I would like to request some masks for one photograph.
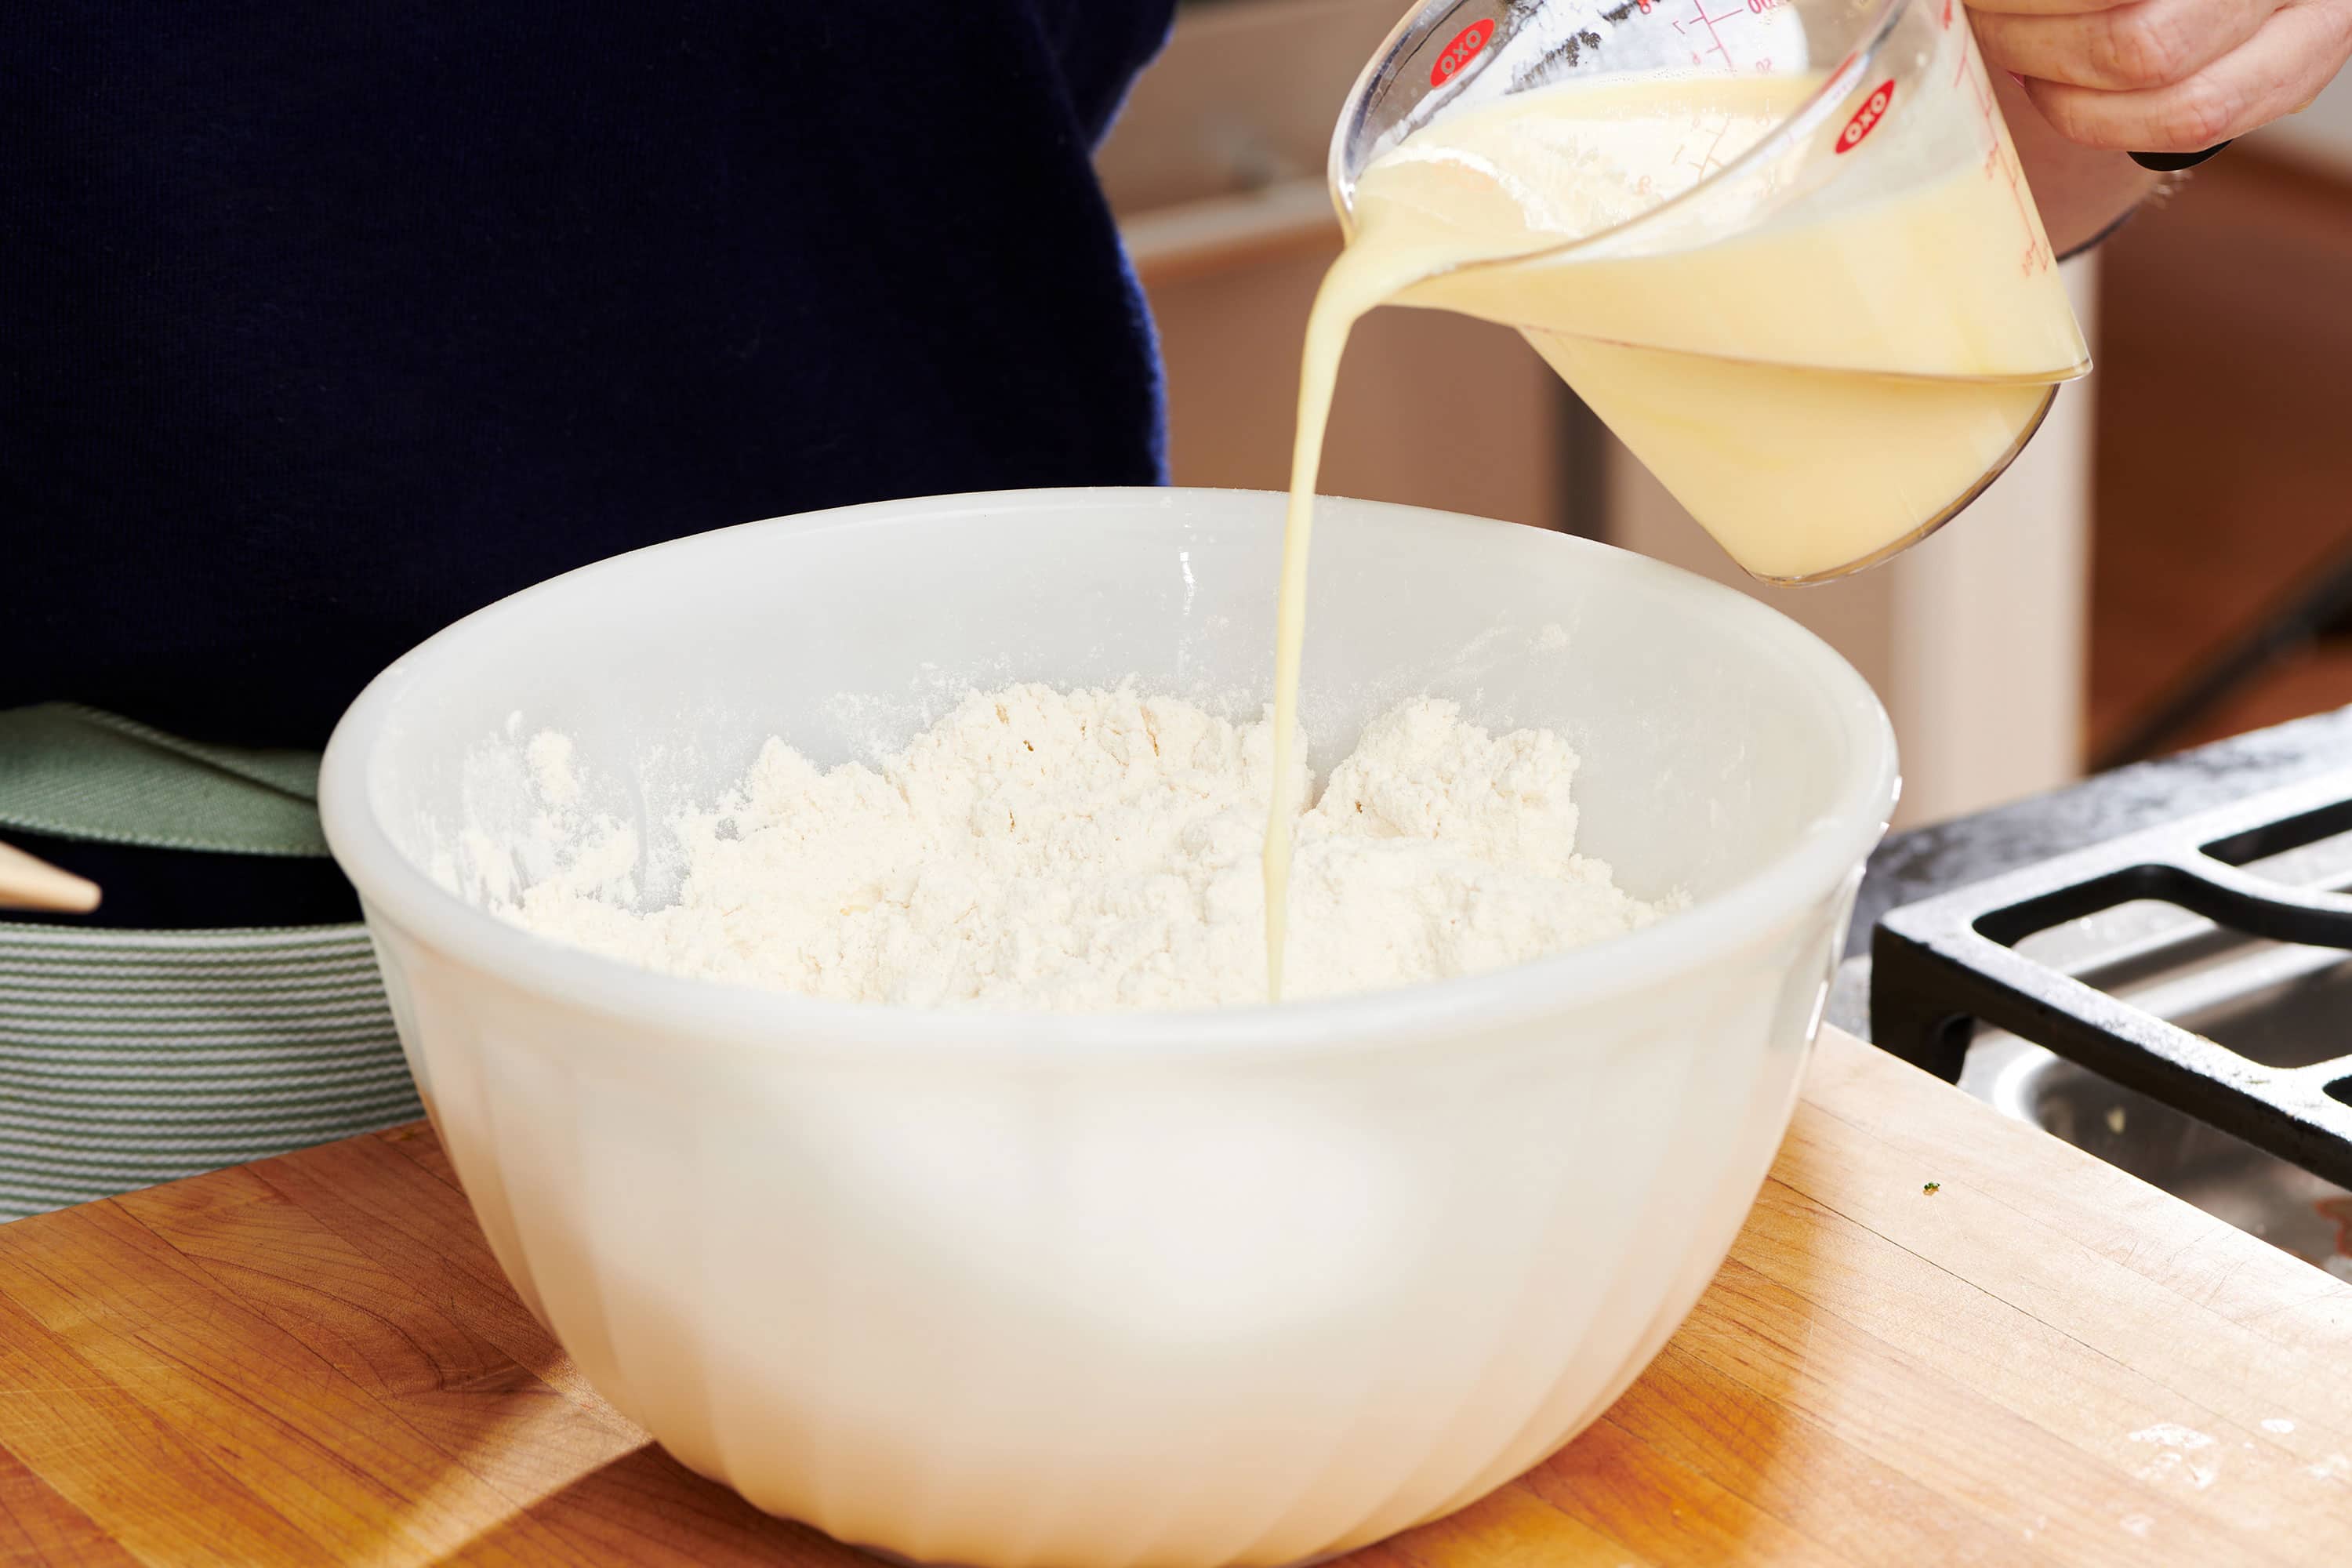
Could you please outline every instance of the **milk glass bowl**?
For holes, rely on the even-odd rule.
[[[1305,710],[1319,770],[1391,701],[1430,691],[1490,725],[1549,725],[1579,747],[1583,842],[1638,897],[1688,893],[1689,909],[1639,932],[1494,974],[1351,998],[1213,1012],[1059,1016],[874,1008],[666,977],[543,941],[488,913],[464,853],[527,822],[532,786],[520,745],[543,728],[572,735],[589,804],[637,825],[646,901],[675,886],[666,821],[739,778],[770,733],[826,763],[886,749],[974,682],[1139,683],[1254,715],[1268,693],[1282,498],[1242,491],[1103,490],[986,494],[887,503],[723,530],[601,563],[504,600],[436,636],[379,677],[337,729],[320,781],[327,835],[363,900],[410,1065],[476,1214],[515,1289],[603,1394],[688,1467],[844,1540],[919,1560],[998,1568],[1284,1563],[1346,1549],[1461,1506],[1558,1448],[1609,1405],[1665,1342],[1722,1259],[1786,1127],[1862,865],[1892,806],[1895,759],[1884,713],[1851,667],[1784,616],[1696,576],[1589,541],[1414,509],[1328,501],[1313,571]],[[526,844],[511,874],[544,874]]]

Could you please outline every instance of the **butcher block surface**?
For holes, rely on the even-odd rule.
[[[2338,1564],[2352,1552],[2352,1288],[1843,1037],[1824,1037],[1787,1142],[1730,1258],[1687,1324],[1622,1402],[1563,1453],[1472,1508],[1350,1558],[1379,1568],[1662,1568],[1680,1564]],[[599,1398],[507,1287],[429,1127],[419,1123],[0,1227],[0,1564],[850,1564],[867,1560],[687,1473]]]

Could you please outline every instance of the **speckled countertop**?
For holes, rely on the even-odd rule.
[[[1870,933],[1880,917],[1890,909],[2098,842],[2336,770],[2352,771],[2352,707],[2097,775],[2068,788],[1973,816],[1893,836],[1871,858],[1846,946],[1849,957],[1832,993],[1830,1021],[1866,1038]]]

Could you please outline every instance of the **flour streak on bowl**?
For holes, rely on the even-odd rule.
[[[480,766],[484,752],[546,729],[573,737],[583,776],[625,781],[598,804],[637,835],[658,898],[665,824],[740,775],[770,733],[829,764],[903,735],[963,682],[1139,683],[1245,710],[1266,694],[1282,498],[1241,492],[1052,491],[904,501],[723,531],[601,563],[499,603],[430,641],[373,684],[338,730],[320,784],[330,841],[363,897],[412,1065],[500,1265],[599,1389],[687,1463],[770,1509],[902,1556],[995,1568],[1287,1563],[1371,1540],[1465,1502],[1560,1446],[1617,1395],[1673,1331],[1720,1261],[1784,1131],[1861,864],[1893,804],[1894,754],[1883,714],[1854,672],[1795,625],[1727,589],[1587,541],[1408,509],[1330,501],[1318,536],[1307,673],[1314,764],[1326,769],[1370,716],[1409,691],[1453,697],[1481,724],[1555,728],[1578,748],[1581,843],[1640,898],[1687,889],[1694,906],[1635,934],[1493,974],[1324,1003],[1164,1015],[938,1014],[845,1005],[662,977],[535,939],[437,880],[468,827],[525,810],[529,768]]]

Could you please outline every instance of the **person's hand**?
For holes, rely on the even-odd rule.
[[[2352,55],[2352,0],[1969,0],[1979,42],[1991,68],[2019,76],[2034,107],[2063,136],[2086,148],[2188,153],[2217,145],[2302,108],[2316,96]]]

